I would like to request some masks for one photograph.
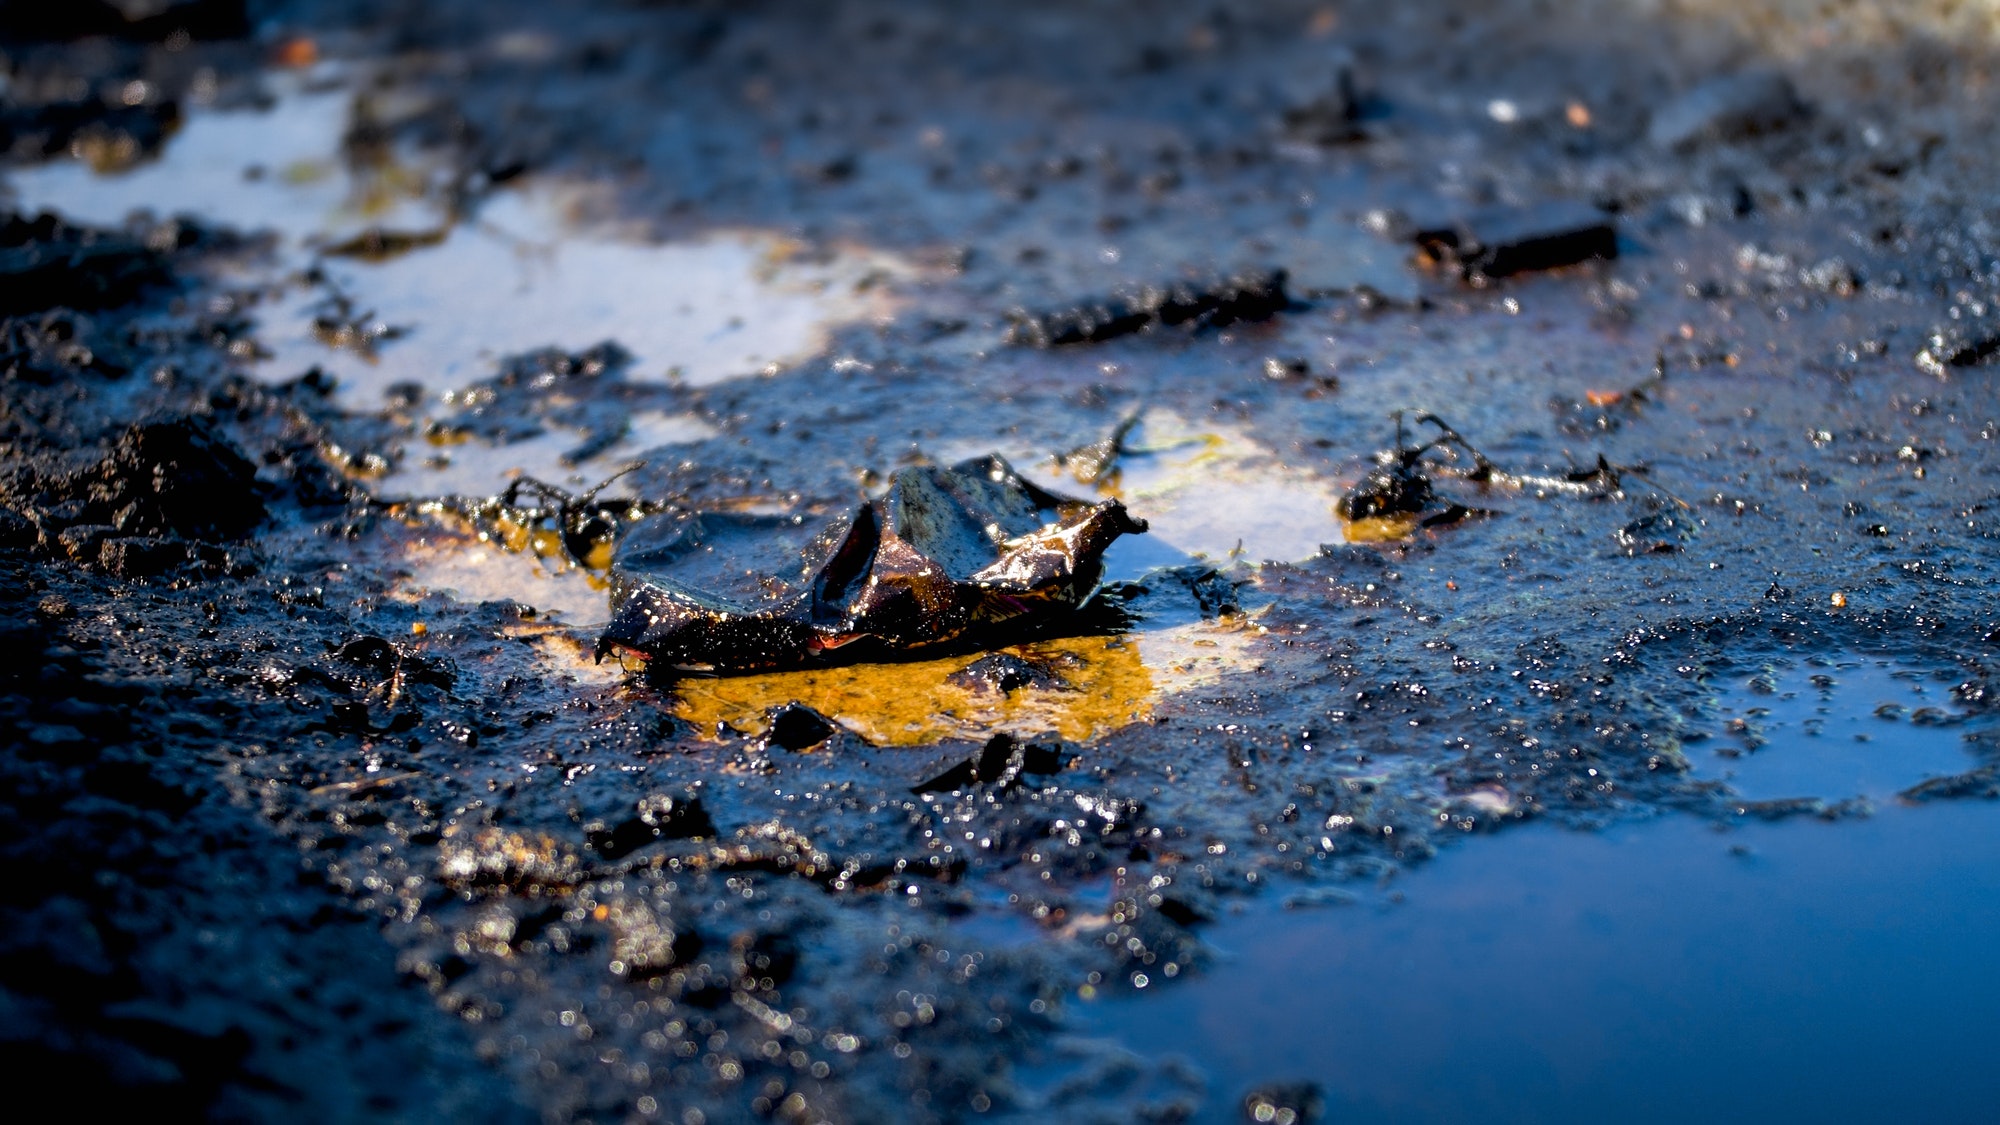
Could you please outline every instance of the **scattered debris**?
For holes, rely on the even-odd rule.
[[[1353,541],[1403,537],[1418,528],[1456,523],[1475,512],[1455,502],[1433,512],[1437,499],[1425,467],[1425,455],[1436,449],[1457,458],[1461,453],[1473,462],[1472,470],[1458,475],[1469,481],[1490,481],[1496,467],[1445,421],[1427,412],[1416,415],[1415,422],[1435,426],[1440,435],[1417,447],[1407,444],[1403,411],[1396,411],[1397,447],[1377,453],[1377,467],[1371,470],[1337,503],[1337,514],[1349,524],[1348,538]]]
[[[680,511],[643,522],[625,536],[612,560],[612,622],[599,641],[598,653],[631,652],[659,673],[749,671],[883,656],[971,638],[1005,625],[1024,626],[1068,614],[1088,598],[1101,571],[1100,555],[1118,536],[1146,530],[1116,499],[1096,504],[1055,496],[1025,481],[998,455],[947,468],[923,467],[898,470],[884,496],[812,524],[803,517]]]
[[[1587,390],[1581,400],[1551,397],[1550,406],[1563,430],[1570,433],[1615,432],[1627,421],[1636,416],[1642,407],[1652,401],[1666,380],[1666,359],[1663,353],[1657,355],[1653,371],[1646,379],[1626,389]]]
[[[515,479],[497,496],[482,499],[450,498],[423,506],[469,520],[477,527],[494,533],[512,550],[529,550],[541,557],[554,557],[591,570],[604,571],[611,565],[611,549],[622,529],[673,508],[669,504],[632,498],[600,499],[602,491],[643,464],[635,462],[578,496],[528,476]]]
[[[425,437],[444,445],[473,436],[496,443],[514,442],[541,434],[552,424],[584,432],[582,443],[562,455],[563,464],[576,465],[609,448],[629,432],[633,413],[617,397],[613,387],[592,385],[622,383],[635,357],[618,343],[607,340],[576,353],[545,347],[503,359],[495,375],[442,396],[449,412],[431,421]]]
[[[1053,310],[1039,311],[1017,308],[1007,313],[1009,343],[1042,348],[1104,341],[1162,326],[1196,331],[1243,321],[1265,320],[1289,307],[1284,270],[1263,270],[1151,285]]]
[[[1941,378],[1945,377],[1950,369],[1977,366],[2000,351],[2000,332],[1978,331],[1955,324],[1935,330],[1928,337],[1925,346],[1915,355],[1915,363],[1920,370]]]

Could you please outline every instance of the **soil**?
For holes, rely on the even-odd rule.
[[[1708,822],[1865,818],[1877,802],[1976,802],[1995,795],[2000,509],[2000,255],[1990,138],[2000,46],[1984,8],[1944,3],[1269,3],[1249,12],[1144,4],[444,2],[88,4],[68,23],[0,2],[0,367],[0,752],[1,1018],[8,1072],[111,1108],[234,1117],[754,1120],[1307,1119],[1340,1096],[1299,1073],[1253,1087],[1073,1037],[1079,1004],[1165,992],[1212,969],[1215,919],[1273,897],[1367,887],[1529,821],[1580,831],[1673,815]],[[1119,500],[1153,528],[1105,552],[1105,583],[1072,629],[939,658],[707,679],[652,676],[592,657],[609,610],[601,547],[647,513],[695,508],[821,522],[906,470],[994,452],[1052,491]],[[1942,704],[1913,724],[1962,748],[1964,770],[1871,798],[1836,789],[1752,798],[1702,766],[1705,746],[1756,734],[1723,718],[1728,686],[1842,659],[1892,660],[1933,681]],[[461,321],[502,340],[524,335],[505,285],[475,269],[376,307],[349,290],[475,249],[534,192],[566,193],[564,252],[683,251],[684,302],[724,301],[715,334],[760,332],[769,308],[821,310],[710,370],[632,342],[659,326],[588,319],[599,289],[525,330],[537,345],[452,353],[469,375],[404,361]],[[280,116],[319,97],[343,109],[320,164],[225,169],[230,192],[372,190],[356,230],[288,230],[176,186],[175,144]],[[575,508],[524,510],[501,461],[538,446]],[[1396,411],[1441,417],[1464,441],[1405,459]],[[1080,1078],[1037,1082],[1058,1044]]]

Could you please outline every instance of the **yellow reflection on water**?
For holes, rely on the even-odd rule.
[[[723,722],[740,731],[762,733],[771,710],[794,701],[809,706],[876,745],[923,745],[947,738],[984,739],[999,731],[1025,735],[1053,731],[1068,740],[1087,740],[1151,716],[1160,692],[1133,638],[1096,636],[1045,641],[999,650],[1054,669],[1069,683],[1067,688],[1026,686],[1009,693],[971,688],[951,680],[979,654],[910,663],[868,664],[727,678],[683,680],[676,685],[675,713],[707,733]]]
[[[1025,686],[1007,694],[955,684],[951,677],[985,654],[975,653],[912,663],[888,663],[678,681],[674,712],[711,737],[721,722],[738,731],[763,733],[771,711],[793,701],[810,707],[874,745],[920,745],[951,737],[982,741],[999,732],[1030,736],[1052,731],[1068,741],[1086,741],[1152,717],[1164,702],[1231,677],[1259,671],[1256,642],[1267,634],[1260,611],[1119,635],[1064,638],[995,650],[1053,670],[1068,684],[1062,688]]]

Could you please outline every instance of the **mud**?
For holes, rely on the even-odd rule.
[[[1376,981],[1413,1042],[1468,1023],[1416,974],[1368,977],[1332,923],[1250,957],[1278,993],[1229,992],[1212,1026],[1162,1016],[1227,984],[1232,921],[1293,899],[1333,902],[1531,840],[1555,856],[1590,856],[1638,823],[1815,833],[1802,856],[1869,855],[1881,882],[1976,902],[1985,884],[1935,855],[1978,852],[1994,794],[1995,288],[1991,20],[1974,6],[1835,4],[1265,6],[1248,13],[1041,4],[975,13],[924,5],[332,4],[252,4],[247,26],[0,27],[7,128],[0,547],[6,637],[3,994],[10,1072],[197,1114],[682,1120],[1240,1119],[1398,1105],[1415,1072],[1270,1051],[1271,1072],[1216,1079],[1246,1027],[1295,1028],[1332,971]],[[608,552],[647,509],[823,518],[896,477],[996,451],[1039,487],[1120,501],[1152,530],[1110,546],[1093,628],[926,659],[665,682],[594,656]],[[1541,215],[1591,215],[1589,240],[1522,270],[1426,270],[1386,215]],[[1430,450],[1374,519],[1465,509],[1435,526],[1343,527],[1335,506],[1385,466],[1396,411],[1437,414],[1496,469]],[[1457,1073],[1504,1076],[1537,1010],[1494,995]],[[1057,310],[1046,339],[1122,304],[1139,331],[1009,347],[1013,309]],[[1605,1117],[1657,1070],[1608,1070],[1615,1080],[1528,1106]],[[1287,300],[1237,316],[1204,281],[1281,269]],[[1478,932],[1444,912],[1423,926],[1428,959],[1461,965]],[[1950,1082],[1910,1081],[1900,1108],[1951,1116]],[[1942,925],[1936,948],[1964,959],[1983,930]],[[1567,970],[1529,959],[1516,976],[1530,990]]]

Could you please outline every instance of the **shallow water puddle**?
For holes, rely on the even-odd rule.
[[[575,350],[613,339],[635,356],[627,379],[704,385],[756,373],[821,351],[838,324],[887,316],[896,308],[885,283],[909,272],[888,256],[843,249],[819,254],[769,231],[718,231],[693,241],[659,243],[584,220],[588,193],[545,188],[507,191],[489,198],[473,219],[452,229],[440,244],[379,262],[339,260],[322,263],[332,291],[403,334],[378,346],[373,356],[327,346],[313,330],[313,315],[326,290],[295,290],[264,316],[263,342],[273,353],[259,373],[281,381],[317,364],[339,380],[341,401],[353,410],[380,409],[388,387],[416,382],[434,395],[486,377],[500,358],[551,345]]]
[[[701,441],[716,435],[717,430],[697,417],[644,410],[632,416],[626,434],[617,441],[579,462],[566,460],[587,438],[583,432],[551,427],[530,438],[498,445],[475,439],[452,444],[429,444],[412,440],[399,464],[373,487],[377,497],[389,501],[438,498],[449,496],[483,497],[496,495],[515,479],[526,478],[580,491],[610,476],[630,460],[662,447]]]
[[[53,211],[73,221],[104,226],[120,226],[133,212],[146,211],[159,218],[185,214],[246,232],[271,231],[280,236],[280,257],[294,265],[308,258],[307,243],[332,244],[372,226],[404,230],[432,230],[447,221],[444,209],[431,200],[433,186],[427,169],[407,161],[360,168],[342,158],[340,140],[350,124],[352,97],[346,90],[314,88],[315,82],[337,81],[337,71],[323,70],[316,81],[289,74],[269,76],[274,101],[267,108],[193,109],[156,159],[119,172],[99,174],[84,161],[66,160],[12,170],[7,181],[22,209]]]
[[[1532,825],[1471,841],[1396,882],[1396,894],[1365,890],[1352,905],[1288,911],[1265,899],[1200,930],[1218,954],[1209,970],[1130,995],[1069,1006],[1074,1029],[1150,1059],[1179,1059],[1206,1078],[1208,1120],[1233,1120],[1246,1090],[1269,1082],[1318,1082],[1330,1120],[1410,1121],[1983,1119],[2000,1093],[2000,1075],[1988,1063],[2000,970],[1990,952],[2000,940],[2000,825],[1981,801],[1892,808],[1865,820],[1753,823],[1725,832],[1683,817],[1589,833]]]
[[[600,625],[610,619],[606,579],[569,561],[555,542],[537,543],[524,531],[511,544],[472,530],[469,525],[432,522],[400,539],[398,596],[414,601],[431,594],[442,594],[465,603],[500,601],[533,607],[537,614],[570,625]]]
[[[1343,532],[1333,510],[1342,492],[1333,482],[1285,465],[1281,456],[1236,427],[1195,424],[1170,410],[1146,410],[1124,440],[1124,449],[1108,472],[1094,482],[1084,481],[1040,451],[1009,451],[1017,470],[1040,486],[1064,494],[1120,498],[1134,515],[1149,522],[1147,534],[1122,538],[1104,552],[1106,580],[1131,581],[1151,569],[1202,561],[1218,567],[1236,562],[1299,561],[1315,556],[1323,544],[1341,542]],[[937,458],[944,462],[986,451],[958,442]]]
[[[499,358],[547,346],[577,349],[614,339],[636,357],[628,378],[700,385],[755,374],[821,351],[833,327],[892,314],[896,305],[886,283],[913,273],[899,257],[850,247],[809,247],[767,230],[721,230],[682,242],[656,242],[646,232],[588,220],[596,201],[585,187],[533,180],[487,197],[466,220],[453,225],[442,185],[415,158],[368,167],[342,158],[341,140],[352,119],[352,96],[273,80],[279,96],[268,110],[196,110],[159,159],[121,174],[99,175],[75,160],[19,170],[9,180],[20,207],[51,210],[77,221],[116,225],[134,211],[192,215],[210,223],[278,235],[276,261],[261,274],[240,279],[268,293],[258,310],[259,377],[285,382],[316,366],[336,379],[338,400],[350,411],[379,411],[389,387],[414,382],[432,396],[490,375]],[[314,321],[336,295],[367,325],[392,331],[360,349],[327,340]],[[317,252],[367,231],[385,232],[412,245],[378,260],[320,257]],[[324,278],[310,283],[298,271],[317,264]]]
[[[1763,673],[1730,686],[1717,701],[1714,713],[1723,723],[1722,733],[1687,746],[1686,753],[1695,776],[1720,779],[1741,797],[1753,800],[1810,797],[1837,799],[1858,796],[1887,798],[1927,778],[1959,773],[1975,765],[1953,725],[1965,714],[1952,703],[1951,680],[1877,658],[1836,657]]]

